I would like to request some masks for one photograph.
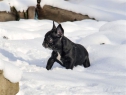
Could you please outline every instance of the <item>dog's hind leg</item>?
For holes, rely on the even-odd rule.
[[[86,56],[85,61],[83,64],[84,67],[86,68],[90,66],[90,64],[89,57],[87,57]]]

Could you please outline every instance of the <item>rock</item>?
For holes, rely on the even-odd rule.
[[[19,89],[19,83],[12,83],[8,80],[5,78],[4,79],[3,73],[4,72],[0,70],[0,95],[16,95],[18,93]]]
[[[86,19],[93,19],[95,18],[91,18],[87,15],[84,15],[70,11],[54,7],[53,7],[49,5],[45,5],[42,9],[40,5],[41,4],[37,4],[36,9],[35,6],[32,6],[28,7],[27,11],[25,13],[24,11],[22,12],[17,11],[15,7],[13,7],[15,6],[11,7],[11,11],[10,13],[4,12],[0,12],[0,21],[10,21],[17,20],[17,21],[21,19],[19,18],[24,19],[34,19],[36,18],[36,14],[37,14],[37,18],[40,19],[48,19],[53,20],[57,22],[73,21],[76,21]]]
[[[12,21],[16,20],[15,16],[11,13],[6,13],[8,12],[1,11],[0,14],[0,20],[1,22],[8,21]]]
[[[25,16],[25,12],[24,11],[22,12],[18,12],[20,19],[25,19],[26,17]]]
[[[45,5],[42,10],[43,10],[42,13],[43,11],[42,15],[43,13],[43,18],[46,19],[50,19],[58,22],[73,21],[87,19],[94,19],[89,17],[90,16],[84,15],[70,11],[58,8],[50,6],[51,5]]]
[[[35,17],[35,7],[34,6],[30,6],[27,11],[28,15],[28,19],[34,19]]]
[[[3,36],[3,39],[8,39],[8,37],[7,36]]]

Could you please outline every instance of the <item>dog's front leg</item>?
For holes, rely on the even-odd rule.
[[[46,69],[49,70],[51,69],[53,65],[56,60],[57,55],[58,56],[57,52],[53,51],[52,54],[47,63]]]
[[[51,69],[55,61],[54,58],[50,57],[47,63],[46,69],[49,70]]]

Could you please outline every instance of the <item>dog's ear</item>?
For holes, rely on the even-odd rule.
[[[54,22],[53,20],[53,25],[52,30],[56,29],[56,27]]]
[[[56,34],[59,38],[60,37],[64,36],[64,30],[61,25],[62,24],[59,24],[56,30]]]

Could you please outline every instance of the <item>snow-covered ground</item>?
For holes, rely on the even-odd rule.
[[[67,0],[69,1],[61,0],[41,0],[41,7],[43,7],[45,5],[49,5],[60,8],[72,11],[78,13],[80,13],[84,15],[88,15],[89,17],[94,18],[97,20],[108,21],[121,20],[125,19],[126,21],[126,0]],[[26,11],[27,10],[29,6],[36,6],[37,4],[37,0],[5,0],[0,2],[0,11],[10,11],[10,6],[15,6],[15,8],[19,11],[24,11],[22,10]]]
[[[42,6],[46,4],[80,13],[87,14],[91,17],[95,18],[100,21],[90,20],[86,20],[71,22],[67,22],[61,23],[65,31],[65,35],[71,40],[76,43],[82,44],[88,51],[91,64],[90,68],[85,68],[82,66],[77,66],[72,70],[68,70],[56,63],[50,71],[47,71],[45,67],[46,67],[47,61],[51,54],[51,50],[45,49],[42,45],[45,33],[52,28],[52,20],[25,20],[21,19],[20,21],[0,22],[0,70],[4,70],[4,76],[12,82],[20,82],[20,92],[16,95],[126,95],[126,1],[124,0],[71,0],[67,1],[61,0],[42,0],[41,5]],[[15,6],[17,10],[21,11],[26,10],[29,5],[36,6],[36,0],[5,0],[0,2],[0,11],[10,11],[10,6]],[[59,24],[55,22],[56,26]]]
[[[74,42],[82,44],[88,50],[91,64],[91,67],[85,68],[82,66],[77,66],[72,70],[68,70],[56,63],[50,71],[47,71],[45,67],[48,59],[50,56],[51,50],[45,49],[42,45],[43,39],[46,32],[52,28],[52,21],[48,20],[19,20],[21,21],[0,22],[0,61],[6,63],[11,64],[16,66],[23,72],[22,77],[20,81],[20,92],[16,95],[126,95],[126,20],[120,20],[111,22],[99,21],[89,20],[85,20],[73,22],[67,22],[61,23],[65,31],[65,35]],[[10,75],[6,75],[9,77],[15,76],[11,73]],[[10,71],[15,73],[15,70]],[[17,74],[17,80],[19,77]],[[55,22],[56,26],[58,24]]]

